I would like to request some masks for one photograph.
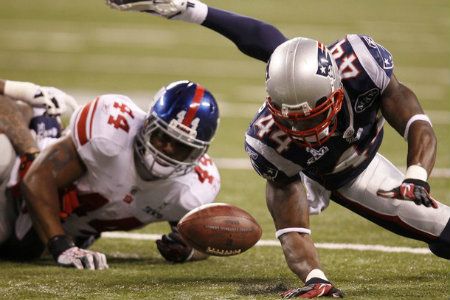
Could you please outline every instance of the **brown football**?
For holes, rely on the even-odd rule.
[[[179,222],[177,226],[180,233],[187,243],[197,250],[210,255],[221,256],[228,256],[240,254],[253,246],[260,239],[262,232],[261,227],[251,215],[242,209],[232,205],[223,203],[213,203],[201,206],[187,213]]]

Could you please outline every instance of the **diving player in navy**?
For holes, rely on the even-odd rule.
[[[445,259],[450,259],[450,208],[432,198],[427,180],[434,166],[436,153],[436,139],[430,120],[424,113],[415,94],[394,76],[394,64],[391,53],[368,36],[351,34],[326,47],[319,41],[302,37],[287,39],[273,26],[254,19],[210,7],[196,0],[168,0],[158,1],[108,0],[109,5],[120,10],[146,11],[168,18],[200,24],[221,34],[233,41],[243,53],[267,63],[266,76],[267,99],[254,118],[246,133],[245,148],[257,173],[267,179],[266,200],[276,228],[276,237],[280,240],[289,268],[305,283],[304,287],[286,291],[282,297],[289,298],[295,297],[310,298],[323,296],[342,297],[342,292],[331,283],[320,268],[318,256],[310,235],[309,214],[318,213],[327,207],[330,198],[367,219],[397,234],[426,242],[433,253]],[[384,119],[408,142],[407,169],[405,175],[378,152],[383,136]]]

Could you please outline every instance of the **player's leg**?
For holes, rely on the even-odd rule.
[[[9,236],[11,234],[14,220],[14,209],[13,204],[9,201],[5,194],[6,186],[9,180],[10,174],[15,162],[16,156],[15,152],[8,138],[4,134],[0,134],[0,201],[0,244],[2,244]]]
[[[23,261],[35,259],[39,258],[45,250],[45,246],[40,239],[38,235],[33,228],[31,219],[29,215],[26,211],[22,210],[15,219],[11,235],[9,237],[0,247],[0,259]]]
[[[439,208],[435,209],[421,205],[417,205],[411,201],[391,199],[380,197],[376,194],[378,189],[389,190],[400,185],[404,178],[403,174],[385,158],[378,154],[365,171],[352,182],[349,184],[332,193],[331,199],[379,225],[391,231],[403,236],[423,241],[429,244],[431,250],[437,255],[449,259],[450,257],[450,207],[439,202]]]

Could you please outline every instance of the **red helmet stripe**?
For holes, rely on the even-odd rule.
[[[191,123],[195,116],[197,111],[198,111],[200,104],[200,102],[203,97],[205,89],[201,86],[197,85],[193,99],[185,116],[182,122],[182,124],[186,126],[190,126]]]

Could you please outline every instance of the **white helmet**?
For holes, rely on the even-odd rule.
[[[299,37],[287,41],[277,47],[271,56],[267,66],[266,75],[266,88],[268,95],[267,104],[278,127],[287,133],[300,144],[311,147],[319,145],[326,141],[334,132],[337,126],[336,115],[341,109],[344,94],[336,63],[328,49],[321,43],[315,40]]]

